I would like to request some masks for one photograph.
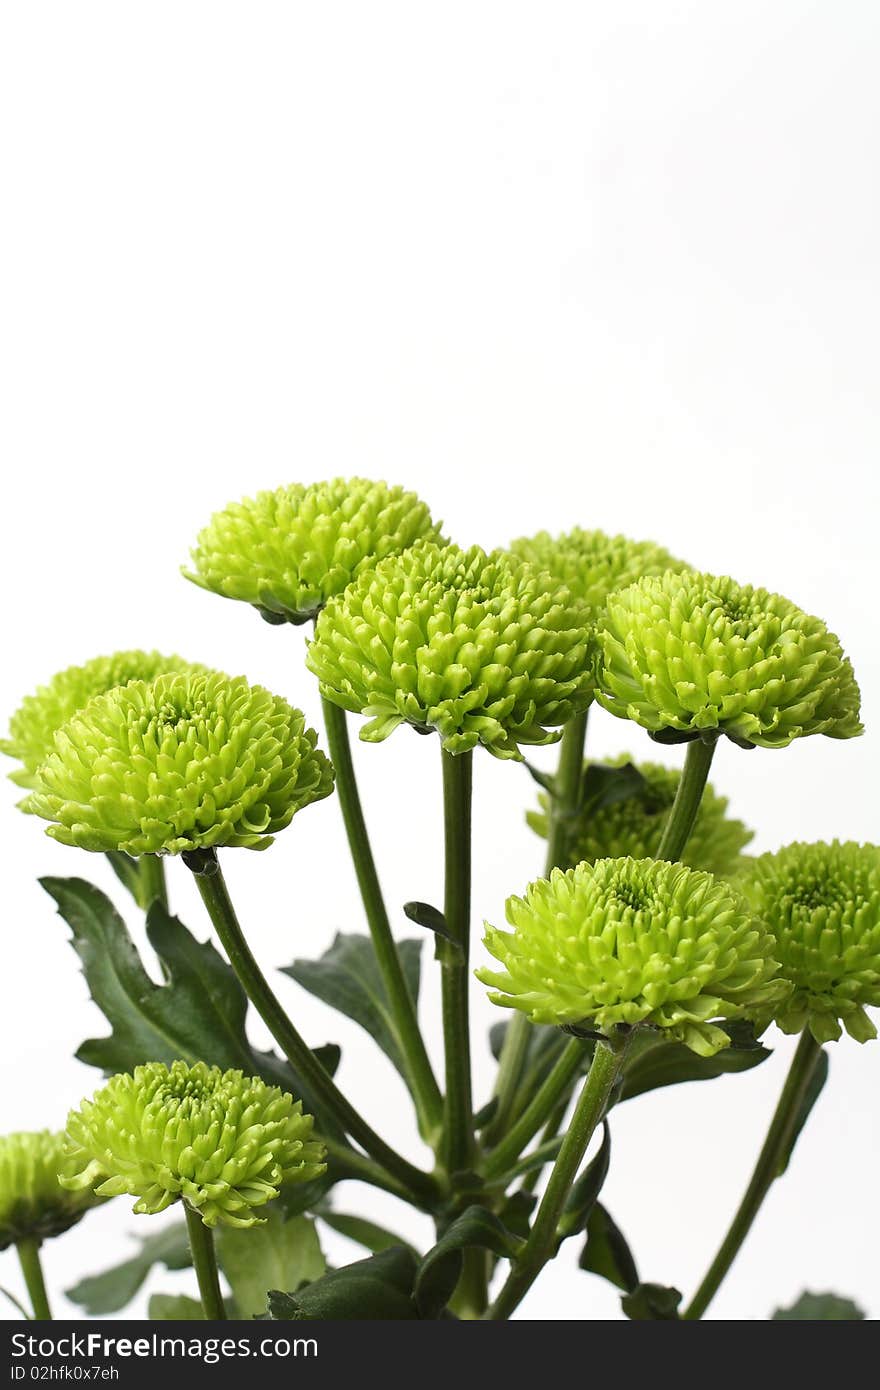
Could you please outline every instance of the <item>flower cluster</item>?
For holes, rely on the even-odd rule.
[[[858,690],[849,661],[843,655],[839,641],[818,618],[807,615],[783,597],[721,577],[687,572],[644,579],[611,596],[599,625],[595,657],[597,700],[613,714],[636,721],[661,741],[675,742],[724,734],[742,746],[784,747],[798,736],[821,733],[843,739],[861,733]]]
[[[638,779],[625,797],[586,807],[566,825],[567,868],[583,861],[630,856],[636,859],[655,857],[681,778],[681,772],[653,762],[632,765],[628,754],[598,765],[611,770],[633,765]],[[740,869],[742,852],[754,835],[742,821],[727,815],[728,800],[707,784],[681,863],[725,878]],[[550,799],[542,794],[539,798],[540,810],[527,813],[527,822],[541,837],[548,837]],[[585,764],[585,776],[591,765]]]
[[[325,1171],[323,1146],[312,1138],[313,1120],[290,1095],[240,1071],[221,1072],[200,1062],[190,1066],[178,1060],[169,1067],[155,1062],[116,1077],[68,1117],[67,1152],[74,1171],[62,1181],[72,1193],[95,1191],[99,1196],[135,1195],[134,1212],[141,1214],[159,1213],[177,1200],[184,1200],[209,1227],[220,1224],[245,1228],[260,1223],[256,1210],[278,1195],[281,1184],[311,1180]]]
[[[69,1170],[69,1163],[64,1154],[64,1134],[44,1131],[13,1133],[0,1137],[0,1250],[26,1239],[42,1240],[62,1233],[78,1222],[98,1200],[91,1191],[70,1192],[61,1185],[58,1177]]]
[[[681,572],[689,567],[663,548],[649,541],[634,541],[623,535],[608,536],[604,531],[576,528],[555,538],[545,531],[515,540],[510,548],[512,554],[551,576],[555,584],[564,584],[575,598],[585,604],[594,615],[603,606],[610,594],[646,576],[658,576],[667,571]]]
[[[0,751],[17,760],[22,766],[10,774],[11,780],[26,788],[37,787],[37,770],[52,752],[55,732],[88,703],[91,698],[134,680],[151,681],[161,674],[171,672],[193,673],[203,671],[204,667],[155,651],[127,650],[93,659],[82,665],[69,667],[56,674],[49,682],[24,699],[10,722],[8,739],[0,740]]]
[[[339,478],[306,486],[296,484],[257,494],[218,511],[199,535],[192,556],[194,571],[183,570],[186,577],[205,589],[255,606],[268,621],[302,623],[314,617],[331,597],[339,593],[366,567],[389,555],[399,553],[421,539],[438,536],[427,506],[412,492],[371,480]]]
[[[360,737],[379,742],[405,721],[424,732],[436,729],[449,753],[464,753],[481,743],[498,757],[519,758],[519,745],[551,742],[559,735],[549,732],[588,705],[591,687],[587,656],[588,635],[583,607],[541,573],[498,552],[422,543],[367,570],[321,613],[308,654],[308,666],[318,676],[323,696],[344,708],[370,716]]]
[[[775,1005],[788,990],[778,979],[772,939],[733,887],[709,874],[664,861],[624,858],[581,864],[567,871],[556,870],[507,902],[507,920],[514,929],[510,934],[487,925],[485,944],[504,970],[480,969],[477,977],[492,988],[492,1001],[524,1012],[535,1023],[584,1026],[607,1034],[617,1025],[651,1025],[706,1057],[728,1045],[729,1037],[712,1020],[735,1019]]]
[[[842,1025],[851,1036],[862,1042],[876,1037],[876,1028],[865,1012],[865,1006],[880,1006],[880,846],[836,842],[828,843],[795,843],[755,859],[741,881],[743,890],[775,939],[774,952],[794,992],[774,1017],[784,1032],[797,1033],[808,1027],[818,1042],[840,1038]]]
[[[94,698],[56,733],[54,750],[39,771],[39,785],[24,805],[51,823],[47,833],[63,843],[98,851],[122,850],[130,854],[169,853],[219,846],[265,847],[302,807],[329,794],[332,788],[332,769],[300,712],[261,687],[215,673],[162,675],[153,682],[135,681]]]

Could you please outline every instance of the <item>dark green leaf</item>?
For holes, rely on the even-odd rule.
[[[585,770],[581,784],[581,798],[578,816],[590,816],[600,810],[637,797],[643,799],[650,795],[649,785],[644,777],[632,763],[614,766],[591,762]]]
[[[771,1051],[756,1041],[750,1033],[737,1025],[728,1023],[720,1026],[732,1036],[731,1045],[709,1058],[700,1057],[683,1045],[675,1042],[652,1039],[644,1051],[638,1052],[626,1069],[617,1100],[624,1101],[644,1093],[666,1086],[713,1079],[722,1075],[744,1072],[758,1066],[771,1055]]]
[[[427,903],[416,901],[411,901],[404,904],[403,910],[408,919],[420,926],[458,947],[458,942],[448,926],[444,914],[437,908]]]
[[[392,1009],[382,979],[371,940],[367,936],[338,934],[325,954],[317,961],[298,959],[283,971],[316,997],[362,1026],[389,1057],[400,1072],[406,1077],[406,1069]],[[419,991],[421,941],[406,940],[397,943],[402,965],[413,1000],[417,1000]]]
[[[147,916],[147,935],[164,969],[166,980],[158,985],[149,977],[125,924],[108,898],[94,886],[80,879],[43,878],[41,882],[72,931],[74,948],[79,956],[91,996],[111,1024],[111,1035],[86,1041],[76,1053],[80,1060],[111,1073],[128,1070],[147,1061],[201,1060],[225,1069],[240,1068],[294,1093],[311,1113],[320,1115],[309,1090],[282,1058],[252,1049],[245,1034],[247,1000],[231,968],[209,942],[199,943],[179,921],[154,901]],[[329,1071],[338,1063],[338,1049],[316,1049],[316,1054]],[[321,1115],[324,1130],[338,1133],[338,1128]]]
[[[776,1176],[782,1176],[789,1165],[793,1151],[803,1129],[827,1081],[829,1070],[828,1052],[822,1049],[806,1090],[796,1114],[794,1126],[791,1137],[781,1156]]]
[[[505,1201],[499,1213],[499,1218],[505,1227],[513,1234],[523,1239],[527,1238],[530,1228],[530,1221],[531,1215],[537,1202],[537,1198],[533,1193],[520,1189],[511,1194]]]
[[[567,1238],[583,1230],[597,1201],[609,1171],[611,1152],[610,1130],[607,1121],[603,1121],[603,1138],[598,1152],[572,1187],[558,1229],[561,1240]]]
[[[268,1298],[269,1316],[273,1320],[413,1320],[419,1317],[413,1293],[418,1263],[411,1250],[401,1247],[393,1247],[366,1259],[328,1273],[324,1277],[295,1294],[271,1291]]]
[[[368,1220],[357,1216],[335,1211],[330,1207],[322,1205],[316,1213],[324,1223],[332,1229],[354,1241],[376,1255],[395,1246],[409,1250],[418,1259],[418,1252],[394,1233]]]
[[[415,1286],[415,1296],[422,1318],[437,1318],[452,1296],[460,1276],[464,1250],[468,1248],[486,1249],[499,1256],[514,1257],[524,1242],[508,1230],[494,1214],[484,1208],[475,1205],[468,1208],[448,1227],[437,1243],[425,1256],[420,1265]]]
[[[287,1218],[274,1202],[264,1208],[265,1224],[250,1228],[220,1227],[216,1239],[217,1259],[229,1283],[237,1307],[244,1318],[254,1317],[266,1310],[268,1290],[281,1288],[295,1293],[303,1284],[309,1284],[321,1278],[326,1268],[314,1222],[304,1215]]]
[[[523,765],[535,782],[551,795],[555,795],[555,781],[553,776],[545,773],[526,760],[523,760]]]
[[[185,1223],[180,1222],[167,1227],[158,1233],[140,1239],[140,1252],[128,1260],[107,1270],[101,1274],[84,1278],[66,1292],[69,1299],[83,1307],[88,1316],[101,1316],[118,1311],[127,1305],[140,1289],[154,1265],[160,1264],[171,1270],[184,1269],[192,1263]]]
[[[497,1113],[499,1101],[499,1096],[493,1096],[474,1116],[474,1127],[479,1130],[486,1128],[491,1122]]]
[[[167,1320],[171,1321],[188,1320],[205,1320],[201,1301],[185,1295],[156,1293],[150,1297],[148,1305],[148,1319],[153,1320]]]
[[[590,1214],[587,1225],[587,1239],[579,1261],[579,1267],[583,1270],[599,1275],[627,1293],[635,1289],[639,1282],[637,1268],[627,1241],[606,1209],[598,1201]]]
[[[632,1292],[623,1295],[621,1302],[622,1309],[631,1320],[679,1320],[678,1308],[683,1295],[677,1289],[652,1283],[639,1284]]]
[[[791,1307],[777,1309],[773,1314],[771,1320],[864,1320],[866,1316],[863,1310],[854,1302],[848,1298],[831,1293],[812,1293],[805,1290]]]

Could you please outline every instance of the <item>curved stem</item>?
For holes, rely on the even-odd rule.
[[[386,909],[364,818],[353,764],[345,711],[326,699],[321,699],[329,751],[336,778],[336,787],[353,863],[380,973],[389,1000],[396,1040],[404,1060],[409,1086],[415,1102],[421,1134],[430,1142],[436,1140],[442,1121],[442,1098],[419,1027],[417,1009],[404,973]]]
[[[199,1212],[183,1202],[193,1263],[197,1278],[205,1318],[209,1320],[225,1320],[227,1316],[220,1285],[211,1229],[205,1225]]]
[[[566,1045],[557,1061],[525,1110],[487,1159],[483,1169],[486,1180],[490,1182],[500,1179],[517,1160],[526,1146],[554,1111],[562,1098],[567,1095],[583,1059],[584,1051],[582,1042],[573,1037]]]
[[[445,868],[444,913],[446,925],[453,939],[438,938],[438,952],[441,965],[442,1009],[446,1072],[446,1088],[442,1148],[443,1159],[448,1175],[466,1169],[472,1161],[474,1148],[469,1025],[469,962],[471,861],[472,752],[454,755],[442,749],[444,808]]]
[[[771,1186],[779,1174],[780,1165],[794,1133],[802,1104],[822,1055],[821,1048],[807,1029],[802,1033],[779,1100],[749,1184],[728,1231],[707,1273],[682,1317],[688,1320],[696,1320],[702,1317],[735,1259],[750,1229]]]
[[[167,911],[168,907],[168,897],[164,861],[159,855],[149,854],[142,856],[138,861],[140,873],[139,904],[146,912],[155,900]]]
[[[665,825],[656,857],[660,860],[678,861],[685,848],[697,815],[718,740],[714,738],[709,743],[696,739],[688,743],[684,767],[674,802]]]
[[[565,724],[561,742],[559,760],[549,803],[549,821],[545,876],[549,875],[554,867],[564,867],[572,819],[577,815],[580,806],[588,712],[584,711]],[[518,1013],[509,1021],[500,1057],[495,1089],[498,1102],[494,1116],[484,1135],[485,1142],[491,1144],[496,1142],[504,1135],[514,1108],[515,1097],[525,1063],[529,1039],[530,1023],[525,1014]]]
[[[308,1086],[320,1103],[367,1153],[399,1181],[421,1204],[433,1204],[438,1195],[437,1185],[432,1176],[421,1171],[388,1146],[362,1118],[339,1089],[293,1025],[263,974],[247,943],[234,910],[215,851],[203,850],[183,854],[184,861],[194,874],[198,889],[237,978],[290,1064]]]
[[[574,1111],[571,1122],[552,1170],[528,1240],[514,1263],[507,1280],[486,1316],[492,1320],[506,1320],[517,1307],[555,1251],[557,1239],[557,1227],[570,1191],[594,1131],[603,1118],[611,1091],[623,1060],[625,1044],[597,1042],[590,1069]]]
[[[47,1294],[40,1256],[40,1241],[34,1238],[27,1238],[17,1242],[17,1251],[21,1268],[35,1320],[52,1320],[52,1315]]]

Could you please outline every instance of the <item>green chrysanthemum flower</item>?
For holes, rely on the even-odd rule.
[[[864,1006],[880,1006],[880,846],[835,841],[831,843],[795,843],[755,859],[739,881],[742,889],[775,938],[774,952],[794,992],[774,1018],[784,1032],[797,1033],[808,1027],[819,1043],[840,1038],[842,1025],[852,1037],[864,1043],[878,1034]]]
[[[60,1184],[59,1175],[70,1171],[69,1160],[65,1157],[64,1134],[44,1131],[13,1133],[0,1137],[0,1251],[23,1240],[34,1239],[38,1241],[61,1234],[79,1221],[89,1208],[95,1206],[99,1200],[90,1192],[70,1192]]]
[[[38,771],[39,786],[24,805],[50,822],[47,833],[63,843],[97,851],[121,850],[135,856],[225,846],[264,848],[302,807],[331,793],[332,769],[300,712],[261,687],[249,685],[245,679],[211,674],[165,675],[150,683],[137,681],[94,698],[56,733],[54,751]]]
[[[610,594],[645,576],[658,576],[667,571],[684,571],[688,566],[651,541],[634,541],[622,535],[610,536],[603,531],[575,529],[555,538],[545,531],[515,540],[509,548],[515,556],[550,574],[555,583],[565,585],[574,597],[585,603],[594,614],[603,606]]]
[[[481,743],[497,756],[519,758],[518,744],[548,743],[559,737],[547,727],[560,725],[587,705],[591,694],[585,613],[564,587],[553,587],[547,576],[495,552],[423,543],[365,573],[320,614],[306,662],[320,680],[322,695],[344,708],[370,717],[360,737],[379,742],[405,721],[423,732],[437,730],[448,752],[461,754]]]
[[[257,494],[217,512],[201,532],[192,555],[194,572],[183,569],[184,576],[209,591],[254,605],[268,621],[300,624],[314,617],[332,596],[340,593],[364,568],[389,555],[400,553],[422,538],[437,538],[438,531],[425,504],[413,492],[371,480],[339,478],[306,486],[297,484]]]
[[[600,623],[595,658],[597,700],[613,714],[634,720],[662,742],[676,742],[725,734],[743,746],[783,747],[799,736],[822,733],[841,739],[861,734],[859,690],[839,642],[818,618],[808,616],[782,596],[739,584],[728,578],[688,572],[644,579],[611,596]]]
[[[163,672],[203,672],[205,667],[183,661],[178,657],[153,651],[129,650],[95,658],[79,666],[72,666],[56,674],[49,682],[24,699],[10,721],[9,738],[0,741],[0,751],[18,760],[23,766],[10,773],[11,780],[26,788],[36,788],[36,771],[52,751],[55,732],[94,696],[134,680],[152,680]]]
[[[561,867],[572,867],[581,862],[628,856],[638,859],[655,857],[681,778],[681,772],[653,762],[634,764],[626,753],[603,764],[584,764],[584,777],[588,779],[591,767],[601,770],[627,768],[635,774],[622,799],[599,800],[599,804],[588,802],[582,814],[568,822],[566,839],[567,863]],[[727,815],[728,801],[707,784],[685,850],[680,859],[685,865],[727,878],[742,866],[742,850],[753,839],[753,832],[741,821]],[[546,839],[549,826],[549,797],[539,796],[540,811],[526,813],[529,826]]]
[[[138,1198],[133,1210],[139,1214],[155,1214],[182,1199],[211,1227],[221,1224],[246,1228],[262,1222],[255,1210],[277,1196],[282,1184],[312,1180],[325,1170],[323,1145],[312,1138],[313,1120],[289,1094],[241,1072],[176,1061],[170,1067],[154,1062],[113,1077],[108,1084],[68,1117],[67,1152],[76,1172],[62,1180],[74,1192],[93,1191],[103,1197],[127,1194]]]
[[[477,976],[493,989],[492,1002],[521,1010],[535,1023],[584,1026],[607,1034],[617,1025],[651,1025],[707,1057],[729,1044],[729,1037],[711,1021],[738,1018],[778,1002],[789,986],[777,980],[772,939],[732,885],[705,873],[662,860],[605,859],[564,871],[558,869],[529,887],[524,898],[512,897],[507,901],[507,919],[514,929],[512,934],[487,926],[485,945],[505,970],[480,969]]]

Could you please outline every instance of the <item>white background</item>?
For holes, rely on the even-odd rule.
[[[403,481],[425,494],[456,540],[493,545],[526,531],[577,523],[652,537],[698,565],[782,590],[841,634],[863,687],[867,736],[846,745],[815,737],[780,753],[722,748],[713,777],[768,849],[795,838],[877,837],[880,666],[876,633],[879,10],[869,3],[623,3],[47,4],[4,6],[0,20],[2,243],[3,666],[0,711],[63,665],[126,645],[159,645],[266,683],[318,716],[315,689],[302,664],[302,636],[189,586],[176,571],[211,510],[257,487],[355,472]],[[778,1185],[711,1314],[758,1320],[806,1286],[854,1295],[876,1317],[878,1047],[844,1041],[832,1048],[832,1079],[785,1182]],[[633,1243],[644,1277],[692,1291],[728,1220],[784,1076],[786,1041],[755,1074],[647,1097],[617,1112],[607,1202]],[[99,1078],[70,1054],[102,1026],[37,874],[87,873],[124,902],[103,861],[55,845],[15,810],[16,788],[3,793],[2,1127],[55,1126]],[[322,952],[335,929],[362,929],[334,802],[306,812],[267,855],[227,854],[228,877],[258,954],[267,966]],[[403,732],[356,753],[389,903],[439,894],[438,744]],[[542,848],[522,824],[531,784],[522,769],[477,755],[475,919],[501,920],[504,897],[538,871]],[[422,1158],[399,1081],[366,1038],[279,976],[279,988],[308,1039],[343,1043],[342,1084],[412,1157]],[[54,1290],[128,1252],[130,1231],[156,1229],[116,1201],[45,1251]],[[574,1242],[523,1304],[523,1317],[618,1317],[614,1290],[574,1269]],[[593,750],[655,752],[642,733],[598,712],[592,722]],[[427,1224],[353,1187],[339,1194],[427,1242]],[[491,1086],[484,1034],[493,1011],[475,983],[478,1095]],[[207,932],[185,870],[172,865],[173,903],[199,933]],[[13,1255],[0,1256],[0,1282],[20,1288]],[[438,999],[431,979],[424,1018],[436,1039]],[[150,1287],[188,1287],[193,1277],[160,1273]],[[335,1260],[357,1258],[356,1248],[335,1240]]]

